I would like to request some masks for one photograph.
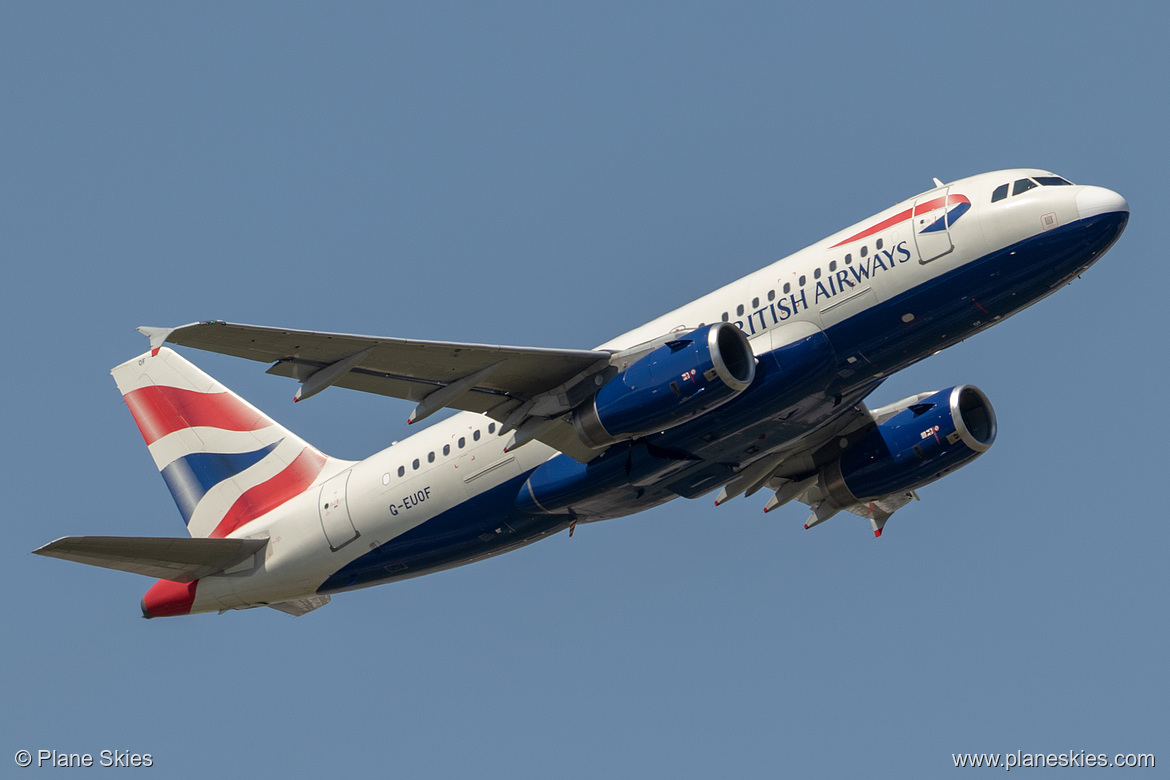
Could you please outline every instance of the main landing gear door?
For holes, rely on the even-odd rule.
[[[358,537],[358,533],[352,523],[348,508],[346,493],[347,484],[351,471],[347,470],[327,481],[322,487],[318,503],[322,528],[332,550],[337,551]]]
[[[954,248],[949,229],[947,214],[947,200],[949,186],[933,191],[919,198],[915,202],[911,225],[921,263],[926,263],[950,253]]]

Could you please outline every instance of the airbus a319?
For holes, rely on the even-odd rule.
[[[843,512],[861,517],[878,537],[893,514],[917,497],[916,490],[973,461],[996,439],[996,416],[987,395],[968,384],[922,393],[871,410],[865,401],[889,375],[984,330],[1064,287],[1098,260],[1122,234],[1130,213],[1124,197],[1101,187],[1075,184],[1045,170],[1019,169],[983,174],[934,187],[591,350],[544,349],[322,333],[210,321],[169,328],[139,328],[150,340],[149,351],[114,368],[112,374],[186,525],[189,538],[66,536],[35,551],[40,554],[159,578],[140,602],[145,618],[268,606],[297,616],[322,606],[336,593],[417,576],[484,559],[586,523],[624,516],[679,498],[714,494],[716,504],[762,492],[765,513],[795,501],[809,506],[806,529]],[[168,347],[168,343],[270,363],[268,373],[298,380],[297,402],[334,386],[410,400],[414,424],[445,408],[460,412],[359,462],[330,457],[265,415]]]

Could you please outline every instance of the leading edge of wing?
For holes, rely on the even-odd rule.
[[[324,349],[332,355],[336,353],[328,346],[339,344],[354,345],[358,350],[386,345],[423,350],[448,350],[454,352],[466,351],[503,356],[511,354],[528,355],[590,362],[610,358],[607,351],[496,345],[462,342],[435,341],[280,328],[212,320],[195,322],[173,328],[141,327],[137,329],[150,339],[152,350],[166,342],[263,362],[291,357],[299,353],[301,357],[312,359],[312,349]]]

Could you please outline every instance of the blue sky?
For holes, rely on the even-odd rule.
[[[0,229],[5,267],[6,445],[0,455],[8,489],[0,691],[0,767],[19,749],[151,752],[156,777],[232,774],[450,776],[939,776],[955,752],[1151,752],[1167,763],[1167,525],[1164,516],[1167,342],[1164,218],[1168,10],[1154,3],[1123,14],[1091,3],[865,4],[417,4],[238,3],[5,4],[0,34]],[[580,529],[500,558],[438,575],[345,595],[301,620],[268,610],[146,622],[137,613],[148,579],[30,556],[30,550],[65,534],[182,535],[182,524],[107,371],[147,347],[133,327],[213,319],[407,337],[588,348],[943,180],[1013,166],[1035,166],[1123,192],[1134,212],[1127,234],[1082,280],[1008,322],[890,379],[874,402],[968,381],[988,393],[999,415],[999,441],[983,459],[921,493],[876,542],[864,521],[841,517],[806,533],[800,507],[763,516],[761,496],[715,508],[707,497]],[[357,459],[405,437],[409,403],[335,390],[293,407],[294,384],[247,362],[189,352],[188,357],[328,453]]]

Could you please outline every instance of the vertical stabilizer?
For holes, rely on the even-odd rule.
[[[111,372],[192,537],[224,537],[243,525],[277,507],[349,464],[325,455],[232,392],[171,349],[161,347],[117,366]]]

